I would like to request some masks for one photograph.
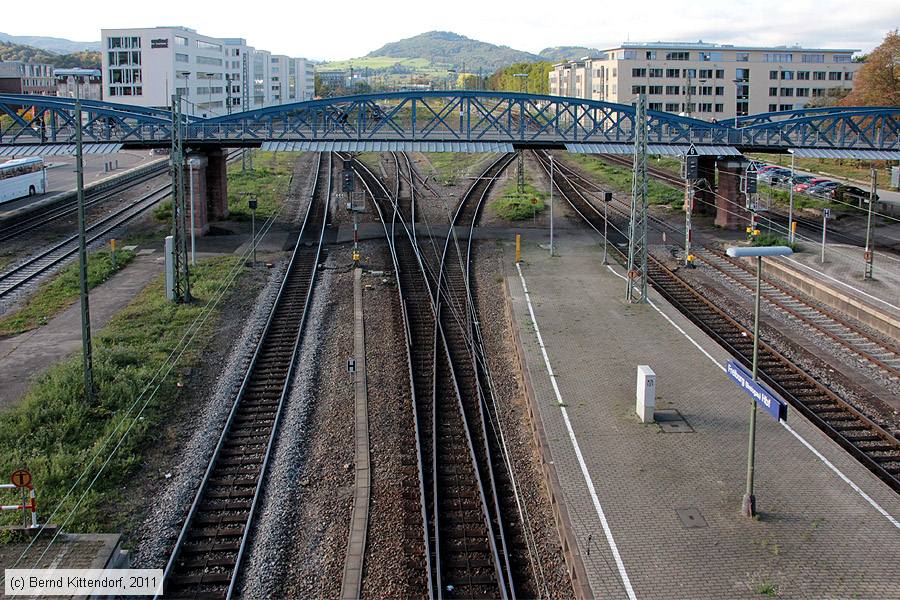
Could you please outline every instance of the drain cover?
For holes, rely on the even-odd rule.
[[[698,510],[692,507],[690,508],[675,509],[678,516],[684,528],[702,528],[707,527],[707,523]]]
[[[689,433],[694,431],[679,412],[675,409],[659,409],[654,411],[654,419],[664,433]]]

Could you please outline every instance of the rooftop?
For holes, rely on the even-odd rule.
[[[811,48],[806,48],[798,45],[762,46],[750,46],[727,44],[707,43],[700,40],[696,42],[673,42],[669,41],[643,42],[626,42],[618,46],[605,50],[654,48],[659,49],[700,50],[760,51],[787,51],[810,52],[837,52],[850,53],[859,52],[860,49]]]

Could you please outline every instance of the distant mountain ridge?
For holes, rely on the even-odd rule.
[[[30,46],[34,48],[57,54],[68,54],[86,51],[100,51],[100,42],[86,42],[74,41],[62,38],[39,36],[15,36],[0,32],[0,42],[5,42],[13,44]]]
[[[507,47],[475,40],[459,34],[443,31],[431,31],[409,38],[386,44],[380,48],[368,54],[365,58],[385,57],[427,60],[435,64],[449,65],[458,70],[464,69],[471,73],[481,69],[487,74],[512,63],[523,62],[535,62],[543,60],[541,56]]]
[[[64,54],[60,54],[29,46],[0,41],[0,61],[20,61],[30,63],[43,63],[52,65],[57,68],[69,68],[78,67],[99,69],[101,65],[100,51],[81,51]]]

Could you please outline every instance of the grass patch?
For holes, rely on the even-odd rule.
[[[110,522],[110,508],[121,502],[123,490],[132,483],[132,475],[140,466],[145,449],[160,435],[160,425],[178,396],[177,381],[181,375],[176,368],[162,381],[156,395],[137,420],[126,419],[120,431],[133,424],[131,431],[88,492],[88,485],[115,444],[101,445],[124,417],[124,412],[138,397],[179,341],[186,330],[238,261],[234,256],[200,261],[192,277],[192,292],[197,301],[188,305],[173,304],[165,299],[163,276],[158,277],[94,336],[94,380],[97,391],[91,404],[84,403],[80,353],[56,365],[40,376],[21,403],[0,414],[0,472],[6,473],[21,466],[31,469],[44,519],[56,506],[60,509],[53,521],[60,524],[71,509],[74,516],[65,528],[70,531],[111,531],[121,524]],[[196,362],[201,345],[194,345],[181,357],[179,368],[183,370]],[[89,470],[70,498],[63,498],[96,453],[101,457]],[[214,314],[200,330],[198,340],[206,339],[216,323],[218,314]],[[5,512],[0,515],[0,522],[13,523],[21,516]],[[77,499],[86,491],[81,504],[76,508]]]
[[[594,156],[579,154],[572,154],[570,158],[578,164],[585,170],[594,175],[601,181],[620,192],[630,194],[632,183],[632,172],[630,168],[620,167],[611,165]],[[648,179],[648,196],[650,205],[668,205],[677,209],[682,209],[684,205],[684,191],[670,186],[653,179]]]
[[[231,219],[239,221],[251,220],[251,212],[248,206],[248,197],[255,196],[258,201],[256,216],[263,219],[275,213],[281,205],[287,193],[297,156],[292,153],[284,153],[253,151],[252,156],[253,169],[242,171],[239,163],[232,165],[227,174],[228,198],[228,207]]]
[[[792,250],[797,251],[799,247],[796,243],[792,244],[790,243],[784,238],[776,234],[769,232],[761,232],[759,236],[754,236],[751,242],[753,246],[763,247],[770,246],[786,246],[791,248]]]
[[[531,219],[545,210],[545,203],[546,193],[539,190],[529,183],[525,183],[525,193],[519,193],[517,189],[517,183],[513,180],[507,186],[502,197],[495,200],[490,204],[491,209],[500,217],[506,220],[515,221]],[[531,203],[533,199],[537,201],[536,204]]]
[[[774,582],[766,581],[759,584],[756,589],[757,594],[763,595],[769,597],[774,597],[778,594],[778,589]]]
[[[20,309],[0,319],[0,337],[14,335],[37,328],[78,300],[80,292],[79,275],[79,265],[77,261],[65,268],[51,280],[41,285],[35,295]],[[92,289],[109,278],[133,260],[135,253],[129,250],[117,250],[116,255],[116,267],[112,266],[111,253],[107,250],[90,253],[88,260],[88,287]]]

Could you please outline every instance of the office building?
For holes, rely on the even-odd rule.
[[[272,57],[268,51],[254,49],[241,38],[213,38],[184,27],[156,27],[132,29],[102,29],[101,34],[103,94],[107,100],[152,107],[164,108],[171,105],[171,97],[177,90],[185,101],[183,111],[196,116],[210,117],[282,103],[312,98],[312,77],[307,75],[308,65],[306,60],[287,57]],[[276,65],[280,71],[273,80],[271,60],[279,59]]]
[[[18,61],[10,61],[8,62],[0,62],[0,93],[17,94],[56,95],[56,82],[53,75],[53,65],[38,63],[29,63]]]
[[[751,114],[798,109],[825,99],[830,94],[848,91],[861,64],[853,61],[854,49],[817,49],[794,47],[750,47],[704,43],[656,42],[652,43],[628,43],[600,52],[597,56],[556,64],[549,75],[550,93],[622,104],[633,104],[640,93],[647,95],[649,109],[687,115],[707,120],[721,120]]]

